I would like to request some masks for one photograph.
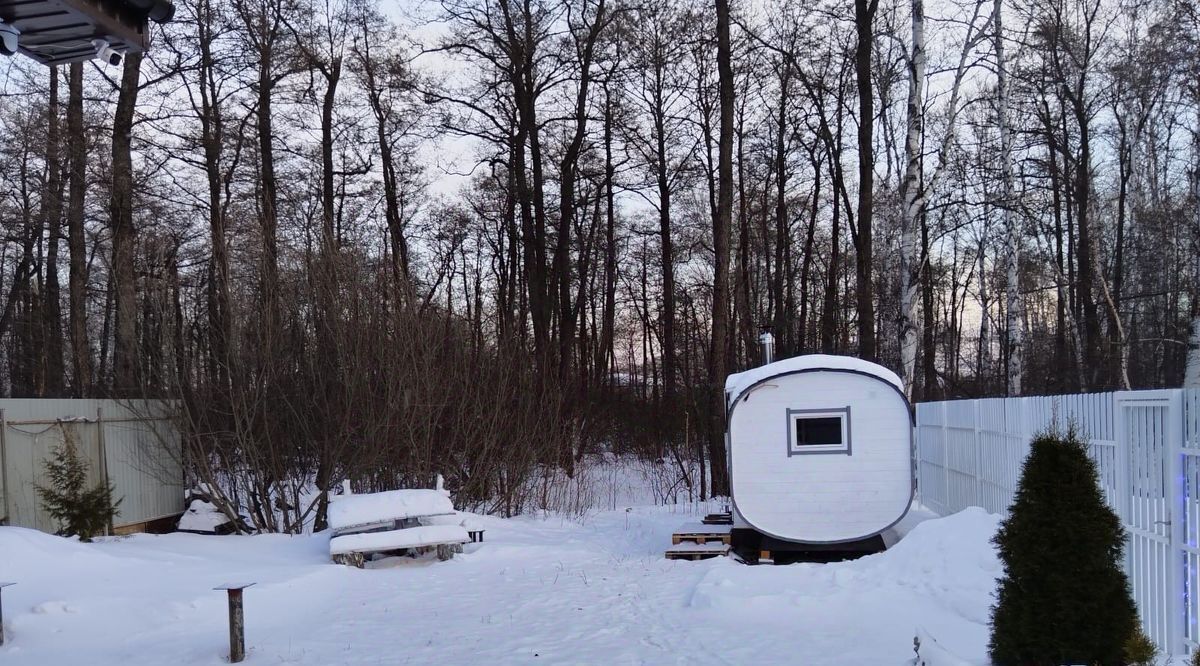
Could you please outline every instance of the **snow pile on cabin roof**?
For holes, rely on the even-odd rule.
[[[455,510],[449,497],[441,491],[430,489],[407,489],[364,494],[333,496],[328,511],[329,526],[335,530],[378,522],[398,520],[425,516],[453,514]]]
[[[850,356],[813,354],[798,356],[780,360],[769,364],[752,368],[743,372],[729,375],[725,384],[726,394],[737,395],[757,382],[768,377],[802,371],[823,369],[855,371],[876,377],[890,383],[903,392],[903,382],[895,373],[880,365]]]

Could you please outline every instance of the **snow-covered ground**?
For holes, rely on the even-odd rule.
[[[911,660],[913,635],[920,629],[967,663],[984,665],[989,604],[999,564],[989,541],[999,520],[976,508],[942,519],[917,510],[901,528],[907,534],[888,552],[845,563],[751,567],[723,558],[699,562],[667,561],[662,555],[674,528],[704,508],[636,507],[590,515],[581,523],[557,517],[473,518],[487,530],[484,544],[467,544],[466,553],[446,562],[398,558],[382,569],[360,570],[329,563],[328,536],[260,536],[140,535],[84,544],[18,528],[0,528],[0,580],[19,583],[3,591],[7,644],[0,648],[0,664],[22,664],[221,664],[228,654],[225,594],[210,589],[225,583],[257,582],[245,595],[249,664],[400,664],[539,663],[669,664],[673,663],[899,665]]]

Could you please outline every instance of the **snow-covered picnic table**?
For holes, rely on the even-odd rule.
[[[444,543],[463,543],[469,540],[467,532],[462,526],[445,525],[430,525],[383,532],[373,532],[349,534],[332,538],[330,542],[330,555],[340,555],[355,552],[375,552],[423,547]]]
[[[450,498],[440,491],[429,489],[406,489],[364,494],[334,496],[328,510],[329,525],[336,533],[360,527],[385,522],[433,516],[452,515],[456,513]]]
[[[329,505],[328,518],[333,535],[330,541],[330,553],[334,561],[361,567],[367,557],[376,553],[405,552],[416,554],[436,549],[439,558],[444,560],[452,557],[471,538],[459,519],[447,492],[421,488],[374,493],[336,496]]]

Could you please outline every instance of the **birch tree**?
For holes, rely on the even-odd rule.
[[[946,167],[948,155],[954,141],[956,123],[961,110],[960,97],[963,82],[970,65],[969,58],[982,36],[981,26],[976,26],[983,6],[983,0],[975,3],[954,74],[948,105],[948,117],[937,155],[936,165],[922,186],[923,145],[925,104],[924,95],[926,61],[923,0],[911,0],[912,41],[908,64],[907,127],[905,145],[905,167],[901,188],[902,206],[900,276],[900,332],[901,374],[910,397],[913,385],[917,345],[921,337],[921,325],[917,310],[922,268],[927,250],[921,243],[921,222],[929,199]]]
[[[1005,372],[1007,396],[1021,396],[1024,365],[1024,352],[1023,339],[1024,313],[1020,290],[1019,275],[1021,232],[1014,210],[1015,205],[1013,175],[1012,135],[1008,117],[1009,101],[1008,77],[1002,18],[1002,0],[994,0],[992,17],[993,27],[993,48],[997,81],[996,90],[996,122],[1000,141],[1001,189],[1000,209],[1005,233],[1006,303],[1006,335],[1008,351]]]

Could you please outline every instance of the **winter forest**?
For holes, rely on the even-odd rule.
[[[327,502],[302,503],[304,488],[329,489],[346,477],[367,490],[428,483],[440,472],[465,506],[509,515],[536,506],[593,453],[609,452],[662,461],[697,498],[725,492],[723,383],[727,374],[759,363],[758,331],[771,327],[778,357],[809,353],[845,354],[878,361],[902,375],[913,401],[1180,386],[1200,301],[1200,11],[1191,0],[847,0],[694,3],[678,0],[180,0],[174,22],[154,29],[152,49],[113,66],[97,61],[49,69],[21,57],[0,62],[0,396],[171,398],[178,406],[194,478],[250,507],[259,529],[296,531],[311,514],[323,526]]]

